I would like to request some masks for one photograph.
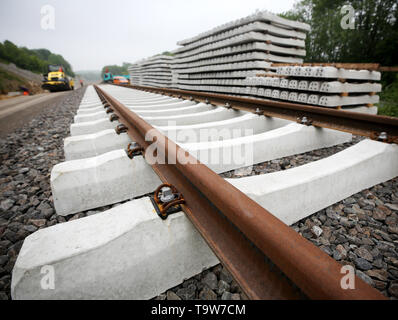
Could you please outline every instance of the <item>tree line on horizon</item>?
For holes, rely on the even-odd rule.
[[[19,47],[10,41],[5,39],[4,43],[0,43],[0,61],[8,63],[14,63],[17,67],[31,71],[37,73],[47,74],[49,64],[62,65],[66,74],[72,77],[76,76],[69,62],[64,59],[62,55],[52,53],[49,49],[29,49],[25,47]]]
[[[108,65],[103,67],[101,72],[101,76],[103,76],[104,75],[106,70],[108,69],[108,71],[114,75],[127,75],[129,74],[128,67],[129,67],[134,64],[126,62],[123,62],[121,66],[117,65]],[[174,54],[168,51],[164,51],[161,55],[174,56]]]
[[[114,75],[128,75],[129,73],[128,71],[128,67],[132,65],[131,63],[123,62],[123,63],[121,66],[117,65],[108,65],[103,67],[101,72],[101,76],[103,76],[105,74],[106,70]]]

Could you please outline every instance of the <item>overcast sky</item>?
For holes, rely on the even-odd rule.
[[[0,0],[0,41],[9,40],[20,46],[25,46],[29,48],[46,48],[55,53],[62,54],[72,65],[74,70],[100,70],[104,65],[131,62],[177,48],[177,41],[189,38],[219,25],[254,13],[256,9],[267,10],[276,13],[284,12],[292,8],[295,0],[134,0]],[[55,11],[55,29],[42,30],[42,22],[48,22],[46,15],[41,13],[43,5],[51,5]]]

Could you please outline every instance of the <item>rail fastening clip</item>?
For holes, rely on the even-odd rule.
[[[116,114],[112,113],[114,114],[111,114],[110,119],[111,122],[113,122],[119,119],[119,118]]]
[[[142,155],[143,155],[144,151],[145,151],[144,148],[143,148],[136,143],[129,143],[127,149],[127,153],[129,158],[132,159],[137,156]]]
[[[154,195],[150,197],[152,203],[157,213],[162,220],[167,220],[168,216],[174,213],[181,211],[181,207],[180,205],[185,203],[183,196],[179,193],[175,187],[169,184],[163,184],[158,187],[154,193]]]
[[[123,124],[119,124],[115,129],[116,132],[119,136],[122,133],[124,133],[128,131],[128,128]]]

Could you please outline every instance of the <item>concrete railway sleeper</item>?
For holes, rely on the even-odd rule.
[[[14,299],[35,298],[96,299],[150,299],[200,272],[221,262],[231,273],[248,296],[253,299],[384,299],[380,293],[356,277],[354,290],[344,290],[341,285],[341,265],[289,227],[293,223],[354,193],[397,176],[398,146],[366,140],[331,157],[281,172],[239,179],[223,179],[216,174],[245,166],[230,164],[224,156],[254,145],[249,165],[351,141],[351,134],[294,123],[286,120],[256,115],[244,110],[236,111],[210,106],[208,98],[197,104],[190,99],[183,101],[179,95],[171,99],[160,95],[114,86],[102,86],[88,89],[77,116],[95,117],[104,116],[103,106],[111,107],[114,121],[109,121],[110,114],[93,121],[76,121],[71,127],[71,137],[65,140],[65,154],[68,161],[55,166],[51,178],[55,207],[58,214],[64,215],[136,198],[105,212],[38,231],[26,239],[13,271],[12,294]],[[176,212],[163,221],[147,194],[155,191],[163,182],[173,186],[173,193],[166,189],[158,199],[172,198],[177,191],[181,196],[176,203]],[[253,129],[239,137],[211,136],[210,140],[199,137],[187,141],[186,137],[203,129],[219,130],[224,128]],[[51,264],[59,276],[56,289],[50,292],[40,289],[41,267]],[[158,153],[163,153],[166,164],[152,163],[147,155],[153,143],[145,139],[148,133],[157,137]],[[138,152],[130,159],[125,148],[132,143],[131,148],[139,147],[144,150],[144,156]],[[195,164],[196,157],[201,162],[216,154],[222,155],[217,163]],[[113,129],[122,123],[128,132],[119,134]],[[180,163],[177,154],[184,154],[187,163]],[[190,108],[193,113],[181,114],[180,110]],[[373,170],[378,163],[383,163],[381,170]],[[168,159],[177,158],[175,165]]]
[[[281,118],[293,121],[301,121],[304,117],[309,120],[313,126],[334,129],[359,135],[389,143],[398,143],[398,119],[393,117],[381,116],[351,112],[341,112],[338,110],[285,102],[280,102],[262,99],[244,98],[225,95],[202,92],[160,88],[155,88],[139,86],[130,86],[130,87],[148,92],[160,94],[203,102],[205,101],[214,105],[241,110],[245,110],[267,116]]]

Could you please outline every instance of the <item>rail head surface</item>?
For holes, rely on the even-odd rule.
[[[243,110],[266,116],[281,118],[293,121],[301,121],[305,118],[308,124],[319,127],[337,130],[354,134],[389,143],[394,143],[398,144],[398,118],[338,110],[331,108],[261,99],[239,97],[212,93],[174,89],[147,87],[143,86],[129,85],[130,88],[177,97],[208,103],[218,106]]]
[[[166,137],[140,117],[99,87],[94,86],[104,104],[111,107],[112,111],[119,117],[119,122],[126,126],[128,135],[146,151],[156,136],[157,151],[163,153],[166,164],[150,163],[163,182],[173,185],[184,195],[185,203],[181,207],[223,264],[231,273],[250,299],[298,299],[303,298],[337,300],[365,300],[386,299],[381,293],[367,284],[361,279],[355,276],[355,288],[343,289],[342,280],[345,275],[341,265],[309,241],[305,239],[270,213],[207,167],[200,163],[187,152]],[[178,154],[183,154],[188,163],[180,163]],[[169,157],[178,161],[168,164]]]

